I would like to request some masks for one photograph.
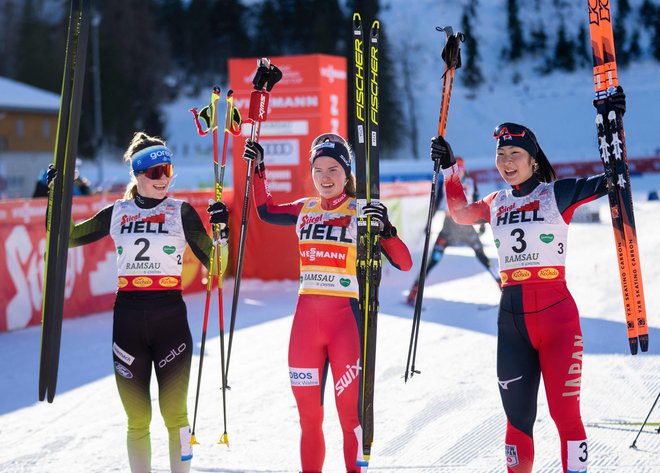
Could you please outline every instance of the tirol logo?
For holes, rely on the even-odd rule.
[[[346,278],[341,278],[340,281],[341,286],[346,287],[348,287],[349,286],[351,282],[350,279]]]
[[[541,235],[539,237],[541,241],[547,244],[552,242],[554,239],[554,235],[552,234],[539,234]]]
[[[544,268],[539,270],[537,274],[540,278],[545,279],[556,279],[559,275],[559,270],[555,268],[549,267],[548,268]]]
[[[177,249],[173,246],[167,245],[163,247],[163,251],[168,255],[169,255],[173,254],[176,250]]]
[[[123,288],[127,286],[128,285],[128,281],[127,279],[123,277],[119,277],[118,280],[118,288]]]
[[[142,288],[151,286],[153,284],[153,280],[151,278],[147,277],[137,277],[133,279],[132,283],[134,287]]]
[[[499,239],[495,239],[495,244],[496,248],[499,248],[500,246],[500,241]]]
[[[519,269],[519,270],[514,271],[511,276],[513,280],[518,281],[523,281],[529,279],[531,276],[531,272],[527,270],[523,269]]]
[[[122,246],[118,246],[117,248],[117,252],[120,256],[123,252],[123,248]]]

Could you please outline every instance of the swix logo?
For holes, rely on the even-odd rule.
[[[589,20],[590,24],[594,24],[599,25],[601,21],[611,22],[610,1],[608,0],[589,0],[588,4],[589,6]]]
[[[339,70],[335,69],[333,65],[331,64],[326,67],[321,67],[320,72],[321,76],[327,78],[329,83],[334,83],[335,79],[342,80],[346,80],[347,75],[345,70]]]
[[[259,111],[259,120],[261,121],[265,121],[266,114],[266,110],[267,96],[264,94],[260,94]]]
[[[574,341],[573,345],[575,349],[571,356],[574,361],[569,367],[567,371],[567,378],[564,384],[565,391],[562,394],[563,397],[569,397],[576,396],[578,401],[580,393],[582,368],[583,350],[583,337],[580,335],[574,335]]]
[[[322,222],[324,217],[323,213],[318,215],[312,216],[307,215],[303,215],[300,222],[299,229],[302,229],[304,226]]]
[[[167,364],[175,360],[177,356],[182,354],[185,350],[187,346],[184,342],[179,347],[175,349],[171,349],[169,353],[162,359],[158,363],[158,367],[163,368]]]
[[[344,391],[347,388],[358,378],[359,374],[362,369],[360,365],[360,360],[359,357],[354,365],[346,365],[346,371],[337,382],[335,385],[336,395],[340,396]]]

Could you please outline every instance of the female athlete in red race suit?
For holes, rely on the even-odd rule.
[[[310,162],[313,180],[319,195],[284,204],[275,204],[268,190],[263,159],[263,150],[258,143],[247,140],[245,152],[245,160],[255,161],[257,167],[254,187],[255,203],[261,220],[278,225],[295,225],[299,240],[300,264],[300,290],[289,343],[289,375],[299,413],[302,432],[300,444],[303,473],[321,472],[326,452],[322,428],[323,412],[323,394],[329,365],[332,371],[336,404],[343,433],[344,457],[347,472],[357,472],[356,461],[362,457],[361,439],[362,435],[358,417],[358,405],[360,366],[360,344],[358,326],[358,287],[356,275],[356,206],[354,180],[350,168],[351,157],[348,143],[338,135],[326,134],[317,138],[312,145]],[[365,206],[364,213],[381,222],[382,252],[396,268],[406,271],[412,267],[412,261],[408,249],[396,235],[396,230],[388,220],[386,208],[381,204]]]
[[[580,395],[583,349],[583,342],[577,307],[566,286],[565,271],[568,226],[576,208],[606,194],[606,180],[603,174],[587,178],[556,179],[555,173],[532,132],[524,126],[512,123],[503,123],[495,129],[494,137],[497,141],[496,165],[502,177],[511,188],[495,192],[476,202],[468,205],[449,144],[440,136],[432,140],[431,159],[440,159],[445,177],[445,186],[449,210],[457,223],[470,225],[486,222],[491,224],[498,252],[502,289],[498,325],[497,368],[499,390],[507,419],[505,446],[508,473],[531,473],[534,459],[533,426],[536,416],[539,382],[543,377],[550,413],[559,431],[563,471],[568,473],[587,472],[588,446],[580,412]]]

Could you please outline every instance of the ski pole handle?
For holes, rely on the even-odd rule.
[[[267,114],[269,102],[269,95],[266,91],[260,90],[258,91],[256,90],[251,92],[248,117],[255,122],[263,122],[267,120]]]

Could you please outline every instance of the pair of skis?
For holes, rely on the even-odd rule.
[[[209,268],[200,353],[200,359],[195,399],[194,414],[191,436],[191,444],[198,444],[195,433],[200,389],[211,296],[213,287],[214,271],[217,278],[221,359],[222,404],[224,431],[219,440],[219,444],[229,445],[227,430],[227,409],[226,392],[229,388],[227,384],[225,358],[223,296],[222,287],[222,266],[220,242],[222,229],[219,224],[214,224],[212,228],[213,238],[213,245],[210,256]],[[218,103],[221,97],[221,89],[217,86],[213,88],[210,105],[206,106],[198,113],[195,108],[190,110],[194,115],[198,133],[204,137],[211,130],[213,141],[214,176],[215,202],[222,202],[226,161],[229,139],[230,135],[236,136],[240,134],[242,125],[240,113],[233,105],[233,90],[228,90],[226,97],[226,115],[221,163],[218,162],[219,149],[218,128]],[[205,124],[206,128],[201,127],[201,121]]]
[[[416,373],[420,373],[415,367],[419,330],[421,318],[425,280],[427,269],[427,257],[430,241],[432,220],[435,213],[435,207],[438,181],[440,172],[440,160],[434,162],[434,168],[426,226],[424,247],[418,280],[418,285],[408,354],[404,376],[405,382]],[[455,70],[461,66],[460,43],[464,41],[464,36],[461,32],[454,33],[451,25],[443,28],[437,27],[436,30],[446,32],[446,42],[441,56],[445,64],[443,76],[443,81],[441,107],[438,128],[438,134],[444,137],[446,126]]]
[[[360,336],[361,344],[361,371],[359,405],[359,412],[362,429],[362,450],[363,458],[358,458],[356,466],[367,468],[373,440],[373,408],[378,304],[378,292],[382,266],[379,222],[363,214],[362,210],[366,204],[376,204],[380,201],[379,178],[379,90],[378,86],[379,64],[379,21],[373,21],[365,48],[361,16],[354,12],[352,30],[354,89],[354,134],[353,139],[356,164],[357,236],[357,277],[359,289]]]
[[[42,327],[39,381],[39,401],[53,402],[56,390],[60,351],[69,236],[71,220],[71,210],[81,111],[90,20],[90,0],[71,0],[64,70],[54,156],[54,166],[57,173],[49,192],[46,228],[46,246],[42,308]]]
[[[618,81],[612,25],[612,15],[609,1],[599,0],[588,0],[591,43],[593,56],[593,67],[598,145],[607,180],[608,195],[624,304],[629,345],[631,354],[636,355],[639,347],[643,353],[648,350],[648,330],[641,270],[626,149],[624,128],[621,113],[610,105],[610,97],[617,91]]]

